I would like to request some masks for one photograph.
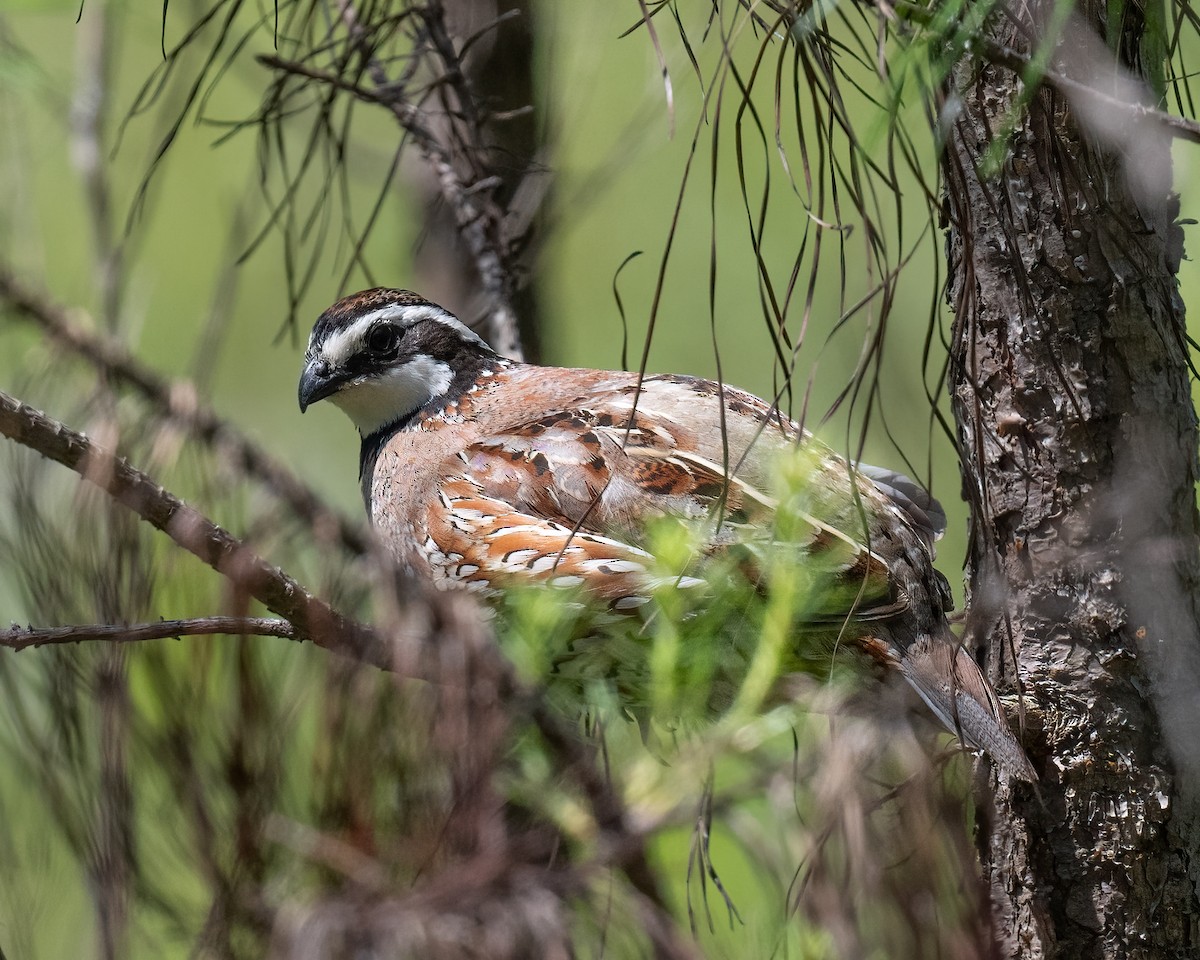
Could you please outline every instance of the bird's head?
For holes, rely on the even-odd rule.
[[[424,406],[462,391],[485,368],[500,359],[478,335],[445,309],[407,290],[376,288],[344,297],[320,315],[310,336],[299,386],[300,411],[327,397],[350,417],[364,438],[406,419]]]

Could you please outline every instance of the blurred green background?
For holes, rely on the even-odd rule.
[[[98,18],[110,15],[118,26],[106,130],[114,221],[129,258],[121,331],[144,361],[167,376],[192,376],[200,357],[213,365],[211,403],[343,509],[358,515],[357,436],[340,412],[324,403],[300,418],[295,388],[307,323],[337,297],[347,250],[332,239],[318,257],[300,328],[288,328],[281,242],[274,233],[242,264],[234,265],[266,217],[253,128],[229,137],[219,121],[238,121],[253,113],[269,73],[248,57],[222,77],[205,102],[205,124],[188,117],[161,166],[153,161],[180,94],[173,84],[149,109],[128,117],[139,90],[161,63],[159,5],[115,2],[77,3],[2,0],[0,17],[0,255],[24,279],[66,304],[98,310],[85,189],[73,162],[70,116],[79,59]],[[535,278],[545,304],[545,363],[617,368],[624,352],[636,367],[647,334],[656,277],[692,144],[697,144],[649,353],[648,369],[716,376],[761,394],[772,396],[780,379],[764,324],[733,143],[732,81],[702,109],[717,51],[700,49],[703,90],[667,18],[657,20],[674,90],[669,108],[654,48],[642,31],[620,37],[639,17],[637,3],[545,3],[538,9],[545,43],[539,53],[548,124],[557,132],[555,216]],[[894,261],[911,254],[890,315],[880,400],[872,412],[846,404],[823,426],[818,422],[854,372],[879,311],[869,306],[835,329],[843,304],[855,304],[869,288],[862,229],[826,233],[820,282],[797,368],[796,415],[811,382],[807,422],[837,449],[853,451],[866,421],[865,460],[900,467],[902,450],[948,507],[950,527],[939,562],[960,595],[965,518],[954,451],[932,423],[923,383],[937,389],[942,360],[936,335],[931,358],[922,357],[941,269],[942,235],[925,233],[925,204],[915,184],[905,190],[903,242],[892,244]],[[21,850],[0,850],[0,945],[19,928],[37,930],[30,957],[76,957],[93,933],[83,882],[70,871],[60,841],[33,815]],[[765,258],[778,285],[785,284],[800,233],[814,227],[773,146],[770,80],[759,80],[767,146],[745,122],[745,159],[752,209],[768,176],[772,201]],[[9,322],[0,328],[0,386],[55,414],[62,392],[54,364],[44,368],[31,331]],[[401,176],[366,248],[379,283],[411,285],[410,257],[418,228]],[[394,125],[363,110],[349,162],[357,211],[364,217],[388,168],[395,142]],[[10,773],[0,777],[0,816],[22,818],[38,805],[30,783]],[[1198,215],[1195,152],[1182,146],[1175,153],[1184,218]],[[229,326],[215,354],[201,336],[211,312],[228,299]],[[179,39],[199,5],[170,4],[165,27],[167,47]],[[29,621],[9,583],[0,583],[0,621]],[[1186,259],[1180,276],[1185,303],[1200,289],[1200,267]],[[933,151],[910,104],[923,163],[932,171]],[[782,131],[794,176],[801,181],[795,135]],[[689,28],[702,35],[708,4],[695,4]],[[714,196],[711,136],[722,134]],[[865,98],[863,130],[883,129]],[[715,235],[717,272],[713,309],[708,293]],[[144,205],[134,209],[139,187],[154,167]],[[626,309],[624,325],[612,292],[615,279]],[[269,32],[250,47],[268,53]],[[799,330],[798,308],[788,322]]]

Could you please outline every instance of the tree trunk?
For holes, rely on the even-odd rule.
[[[1023,722],[1025,743],[1042,780],[1038,791],[1000,783],[979,819],[979,845],[1005,957],[1183,958],[1200,956],[1200,631],[1198,627],[1197,430],[1191,400],[1184,311],[1174,278],[1183,246],[1170,184],[1169,141],[1112,100],[1100,104],[1044,86],[1021,107],[1025,89],[1010,69],[962,62],[945,109],[951,295],[956,313],[950,382],[973,521],[968,573],[971,638],[990,643],[989,671]],[[1122,36],[1104,38],[1106,5],[1087,0],[1067,21],[1051,70],[1124,97],[1139,71],[1142,12],[1126,4]],[[1020,51],[1048,28],[1033,20],[1001,21],[992,34],[998,45]],[[1057,16],[1054,3],[1026,7],[1034,18]],[[989,147],[1007,134],[1007,156],[989,156]]]

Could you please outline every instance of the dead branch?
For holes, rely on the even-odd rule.
[[[392,661],[376,633],[370,628],[342,616],[303,588],[297,581],[250,550],[242,542],[112,452],[99,448],[88,439],[0,390],[0,433],[75,471],[169,537],[295,627],[297,635],[323,647],[387,669]]]
[[[437,650],[447,644],[421,644],[415,660],[397,660],[371,628],[343,617],[278,568],[267,563],[230,534],[119,457],[0,390],[0,433],[77,472],[284,619],[223,617],[133,625],[95,625],[38,629],[14,627],[0,634],[0,645],[16,649],[45,644],[102,640],[124,642],[189,634],[246,633],[310,640],[320,646],[391,671],[431,680],[445,689],[464,683],[462,672],[436,670]],[[479,682],[485,673],[491,676],[491,700],[513,704],[529,716],[561,766],[578,783],[608,843],[606,860],[628,877],[648,914],[659,919],[652,932],[657,956],[690,957],[690,950],[672,933],[667,904],[648,859],[644,838],[631,824],[619,792],[598,771],[593,749],[580,741],[568,723],[532,691],[520,691],[507,662],[483,636],[467,642],[472,681],[471,703],[480,699]],[[424,616],[424,634],[435,635],[456,624],[445,619],[452,606],[448,597],[440,610],[435,602]],[[410,599],[397,613],[413,605]],[[462,667],[460,655],[451,660]]]
[[[411,125],[415,108],[403,95],[403,84],[392,83],[387,71],[364,42],[356,11],[351,0],[341,0],[338,7],[355,43],[368,59],[369,74],[382,103],[390,109],[406,132],[414,138],[425,161],[433,170],[443,197],[454,214],[460,235],[472,254],[483,291],[489,302],[486,336],[495,350],[513,359],[524,359],[511,295],[516,272],[507,261],[504,248],[504,213],[492,204],[477,203],[474,197],[485,196],[483,180],[465,185],[455,166],[453,155],[428,122]],[[440,0],[429,0],[422,11],[427,37],[443,68],[440,83],[453,91],[457,102],[454,114],[460,116],[469,133],[462,154],[471,160],[482,151],[482,122],[477,107],[479,98],[470,87],[469,80],[445,26],[445,12]]]
[[[412,138],[425,162],[431,167],[446,205],[453,211],[459,233],[470,252],[489,304],[485,335],[495,350],[511,358],[522,359],[517,320],[510,296],[516,273],[508,264],[504,240],[504,212],[483,201],[489,179],[466,184],[455,166],[453,153],[439,137],[425,112],[405,96],[403,83],[393,83],[365,39],[354,8],[348,1],[339,3],[342,17],[353,41],[367,59],[371,87],[346,80],[343,76],[270,55],[258,56],[258,62],[272,69],[326,83],[365,101],[387,107],[406,134]],[[467,87],[468,81],[444,27],[441,4],[430,3],[422,16],[435,51],[444,65],[444,81],[454,87],[462,104],[474,104],[477,98]]]
[[[319,536],[329,530],[349,552],[359,555],[367,553],[367,539],[360,526],[329,508],[315,492],[286,467],[200,401],[191,385],[185,382],[169,383],[137,360],[114,338],[88,329],[72,319],[70,310],[19,282],[7,266],[0,263],[0,299],[8,303],[16,314],[33,322],[55,342],[101,369],[110,382],[124,385],[146,401],[158,415],[181,428],[209,448],[218,451],[274,495]]]
[[[289,620],[269,618],[212,616],[208,617],[135,624],[91,624],[41,628],[13,626],[0,633],[0,646],[17,651],[47,645],[94,642],[127,643],[187,636],[221,635],[234,636],[269,636],[293,639],[299,639],[296,627]]]
[[[41,644],[105,640],[123,642],[188,634],[250,633],[311,640],[317,645],[388,670],[428,679],[450,688],[465,678],[433,669],[421,653],[436,655],[437,645],[423,645],[416,661],[396,661],[372,628],[341,616],[278,568],[267,563],[229,533],[187,505],[123,459],[93,444],[89,439],[0,391],[0,433],[75,471],[217,571],[282,618],[284,622],[263,618],[210,618],[128,626],[98,625],[39,630],[15,627],[0,634],[0,645],[20,649]],[[691,951],[671,931],[668,908],[648,859],[644,838],[631,824],[619,792],[599,773],[594,753],[534,691],[520,691],[507,662],[482,636],[467,644],[469,661],[473,661],[471,699],[476,702],[483,670],[492,677],[490,701],[522,704],[561,767],[579,784],[607,841],[608,861],[623,872],[640,895],[649,919],[661,918],[652,928],[657,957],[690,957]],[[431,611],[426,633],[437,633],[438,617],[452,612],[448,606]]]

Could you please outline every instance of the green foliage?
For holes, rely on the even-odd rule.
[[[530,693],[505,705],[503,715],[473,714],[474,687],[461,700],[463,678],[452,675],[425,685],[270,639],[213,638],[139,645],[118,651],[62,649],[0,660],[12,744],[88,882],[129,898],[131,955],[181,954],[201,936],[209,948],[233,957],[261,957],[288,916],[336,931],[338,905],[382,902],[472,860],[453,844],[464,808],[488,798],[517,841],[527,831],[553,830],[562,849],[555,859],[581,877],[567,898],[573,939],[584,956],[594,936],[606,957],[641,956],[647,939],[621,920],[642,910],[612,851],[631,839],[613,831],[529,711],[527,703],[544,698],[584,751],[599,748],[603,774],[625,811],[622,819],[658,862],[678,925],[694,929],[708,956],[835,956],[825,921],[807,899],[827,872],[878,871],[894,856],[888,841],[875,850],[843,849],[837,841],[847,809],[864,822],[896,804],[877,783],[930,774],[899,716],[892,740],[845,706],[862,684],[862,662],[817,615],[848,601],[830,590],[847,555],[839,549],[823,554],[826,567],[798,547],[821,521],[837,516],[851,531],[858,516],[853,499],[820,482],[822,463],[811,449],[783,460],[764,499],[779,504],[773,524],[710,556],[703,548],[712,529],[664,519],[646,534],[657,558],[649,600],[637,617],[596,610],[581,594],[547,588],[514,591],[504,598],[498,624],[502,644]],[[103,603],[133,610],[130,597],[142,597],[142,617],[216,605],[190,568],[147,533],[117,554],[107,524],[43,523],[54,512],[31,504],[21,520],[37,526],[23,537],[54,563],[24,565],[27,593],[52,613],[48,588],[61,591],[64,618],[102,619]],[[203,464],[156,462],[165,481],[201,492],[215,514],[237,524],[248,506],[240,487],[223,488]],[[137,460],[170,445],[149,422],[122,425]],[[304,567],[314,548],[264,519],[269,538]],[[23,479],[30,496],[60,496],[42,464]],[[467,655],[449,634],[439,640],[448,663]],[[889,922],[862,934],[889,943],[900,928]],[[447,733],[447,715],[465,724],[466,741]],[[97,729],[121,730],[118,742],[94,735]],[[125,863],[129,874],[106,872],[108,862]]]
[[[579,597],[549,589],[512,591],[501,616],[501,641],[528,683],[540,685],[562,714],[579,718],[580,735],[600,745],[606,774],[626,804],[627,819],[649,838],[662,862],[680,864],[667,872],[681,921],[691,927],[708,957],[843,956],[823,922],[822,890],[850,882],[862,925],[856,935],[888,956],[916,956],[903,913],[893,915],[859,883],[907,886],[904,897],[936,895],[950,927],[974,910],[953,864],[964,851],[960,823],[925,819],[919,794],[930,785],[930,771],[899,717],[885,708],[872,720],[850,709],[864,683],[863,661],[846,646],[830,646],[830,635],[804,622],[804,611],[823,607],[811,574],[798,572],[795,551],[781,550],[766,577],[748,579],[736,564],[710,560],[705,566],[707,589],[674,589],[665,577],[696,571],[694,542],[679,525],[657,531],[660,556],[690,563],[663,562],[664,583],[636,620],[591,616]],[[576,863],[603,859],[605,837],[593,813],[549,757],[538,736],[519,736],[505,784],[511,801],[555,823]],[[617,918],[629,914],[614,878],[607,874],[600,892],[618,904],[611,911],[613,941],[630,932]],[[598,924],[594,902],[579,918],[581,932]],[[611,945],[605,956],[635,956]],[[898,823],[910,823],[911,832],[892,833]]]
[[[778,505],[764,526],[744,526],[727,519],[714,531],[715,518],[691,521],[665,516],[650,525],[643,540],[654,558],[646,603],[625,615],[594,607],[584,593],[540,586],[516,587],[505,594],[500,621],[505,648],[527,684],[547,688],[563,710],[583,716],[595,712],[596,703],[614,703],[643,724],[690,729],[721,718],[733,727],[748,723],[779,700],[778,692],[790,675],[803,672],[820,682],[836,683],[863,671],[866,660],[842,636],[852,629],[850,615],[865,586],[842,575],[864,549],[855,538],[854,522],[859,517],[846,483],[829,484],[820,446],[790,451],[778,461],[768,501]],[[817,529],[838,531],[814,551],[811,547]]]

